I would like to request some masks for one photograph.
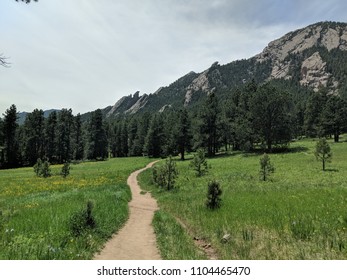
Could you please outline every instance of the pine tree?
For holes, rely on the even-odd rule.
[[[44,131],[45,137],[45,155],[48,159],[50,162],[55,163],[57,160],[58,155],[57,154],[57,133],[58,135],[57,128],[57,115],[56,111],[54,111],[50,113],[45,122],[45,127]]]
[[[25,121],[24,125],[25,143],[24,142],[25,148],[25,155],[24,157],[30,166],[33,166],[36,162],[38,158],[43,158],[45,153],[44,146],[45,139],[44,138],[44,114],[42,110],[35,109],[33,112],[28,114]]]
[[[57,143],[57,151],[58,159],[59,163],[63,163],[72,159],[72,139],[74,120],[71,109],[67,110],[68,109],[63,109],[59,112],[58,116]]]
[[[175,181],[178,175],[178,172],[175,161],[173,160],[171,156],[166,160],[164,165],[159,167],[155,167],[153,170],[153,181],[161,187],[164,188],[169,191],[175,187]]]
[[[266,146],[268,151],[271,151],[274,145],[287,145],[291,139],[291,117],[289,110],[291,105],[289,97],[286,93],[280,91],[269,83],[258,88],[258,89],[252,98],[251,107],[251,111],[253,122],[254,131],[258,131],[260,138]]]
[[[191,126],[189,117],[188,112],[186,108],[185,108],[179,112],[178,125],[178,134],[176,138],[177,140],[178,151],[179,151],[181,158],[181,160],[185,160],[185,152],[190,149],[192,136],[191,134],[190,127]]]
[[[321,88],[320,92],[316,93],[312,93],[308,100],[306,104],[304,124],[304,128],[306,135],[310,137],[323,136],[324,133],[322,125],[322,121],[321,119],[323,110],[327,100],[327,94],[328,94],[327,90]]]
[[[330,146],[325,138],[321,138],[316,144],[315,153],[316,159],[322,161],[322,168],[325,172],[326,162],[330,162],[332,157],[332,154]]]
[[[339,96],[332,95],[328,97],[328,98],[324,106],[324,108],[321,114],[321,125],[323,129],[325,137],[326,136],[334,135],[334,142],[339,142],[339,138],[342,133],[346,131],[347,125],[347,102]]]
[[[84,158],[84,147],[83,130],[81,116],[82,115],[78,114],[74,117],[74,128],[73,139],[74,143],[73,148],[74,149],[73,154],[73,158],[76,160],[83,160]]]
[[[4,140],[3,138],[4,145],[3,152],[4,168],[14,168],[19,166],[19,147],[17,139],[17,131],[18,127],[17,120],[17,109],[15,105],[13,105],[8,109],[7,109],[4,115],[3,128]]]
[[[260,159],[260,174],[263,181],[266,181],[273,172],[274,174],[274,167],[271,163],[270,161],[270,157],[265,153],[264,154]]]
[[[207,199],[206,204],[207,207],[213,210],[221,207],[221,199],[220,197],[222,193],[222,190],[220,186],[219,182],[215,181],[210,181],[208,185]]]
[[[104,159],[108,157],[108,143],[102,112],[100,108],[92,113],[91,119],[89,123],[88,130],[89,137],[88,142],[88,159]]]
[[[70,174],[70,164],[69,162],[65,162],[62,167],[61,172],[62,177],[65,178]]]
[[[220,111],[217,97],[216,97],[215,93],[210,93],[207,98],[202,108],[197,125],[198,129],[196,136],[196,141],[199,147],[204,147],[207,149],[207,153],[209,157],[214,156],[216,153],[219,145],[218,140],[218,131],[219,117],[220,117],[219,113]]]
[[[190,166],[196,171],[196,175],[200,177],[201,176],[205,174],[208,170],[208,165],[205,156],[205,150],[201,148],[199,148],[194,156],[192,162],[191,160]]]
[[[0,169],[3,166],[4,162],[4,150],[3,152],[4,146],[4,123],[2,119],[0,117]]]
[[[144,151],[148,156],[153,157],[160,157],[162,154],[162,146],[164,137],[163,128],[163,123],[162,118],[160,114],[155,114],[152,118],[149,127],[146,138],[144,147]]]

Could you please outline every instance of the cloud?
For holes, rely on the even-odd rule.
[[[42,109],[72,107],[75,113],[88,111],[114,104],[120,97],[133,93],[138,90],[149,93],[153,92],[161,86],[165,86],[192,70],[198,72],[203,71],[216,61],[224,64],[237,59],[248,58],[258,53],[271,41],[294,29],[322,20],[346,21],[345,11],[347,7],[345,1],[334,0],[330,1],[282,1],[266,0],[260,1],[242,0],[153,0],[149,1],[135,0],[129,1],[123,0],[115,1],[109,0],[89,1],[51,0],[26,5],[12,1],[0,1],[0,30],[2,37],[0,52],[10,56],[12,65],[11,69],[0,68],[0,112],[3,112],[14,102],[20,110],[30,111],[37,107]]]

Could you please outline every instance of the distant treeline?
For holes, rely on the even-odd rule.
[[[0,121],[0,168],[11,168],[34,165],[38,158],[47,160],[52,163],[60,163],[85,160],[101,160],[111,157],[141,156],[160,157],[179,154],[183,160],[186,152],[204,147],[208,156],[213,156],[222,149],[244,150],[249,151],[257,148],[269,151],[286,148],[292,139],[303,136],[316,137],[333,137],[337,143],[341,134],[347,131],[347,102],[338,95],[329,93],[324,87],[318,93],[300,90],[301,92],[286,88],[285,82],[271,82],[259,85],[253,81],[233,91],[211,93],[193,107],[185,108],[177,108],[169,107],[162,112],[148,112],[131,115],[121,115],[114,118],[105,118],[100,109],[93,112],[87,121],[82,122],[80,114],[74,116],[71,109],[64,109],[58,112],[53,112],[45,119],[42,110],[36,109],[28,114],[23,125],[17,124],[17,109],[14,104],[7,110]]]

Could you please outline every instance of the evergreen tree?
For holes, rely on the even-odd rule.
[[[268,150],[271,151],[274,145],[287,145],[291,139],[291,122],[290,107],[291,105],[289,96],[285,93],[277,90],[276,88],[269,84],[265,84],[259,88],[252,98],[251,109],[254,131],[257,131],[261,139],[266,145]]]
[[[192,162],[191,160],[190,166],[196,171],[196,175],[199,176],[201,176],[205,174],[208,170],[208,165],[205,157],[205,153],[204,149],[200,148],[199,148],[194,156]]]
[[[70,174],[70,164],[69,162],[65,162],[62,167],[61,172],[62,177],[65,178]]]
[[[15,105],[11,105],[10,109],[7,109],[4,115],[3,128],[3,146],[4,144],[3,151],[3,159],[5,168],[14,168],[19,166],[19,147],[17,139],[17,131],[18,127],[17,120],[17,109]]]
[[[84,156],[84,147],[83,130],[81,116],[82,115],[78,114],[74,118],[74,156],[73,156],[75,160],[83,160]]]
[[[162,154],[162,146],[164,138],[163,127],[163,122],[161,114],[159,114],[161,113],[153,115],[153,116],[150,123],[146,138],[144,147],[144,151],[148,156],[153,157],[160,157]]]
[[[127,157],[129,153],[128,140],[128,128],[127,123],[125,119],[123,119],[120,125],[120,138],[121,152],[121,156],[123,157]]]
[[[43,158],[45,153],[44,148],[44,114],[42,110],[35,109],[33,112],[28,114],[25,121],[24,125],[25,141],[25,153],[24,157],[26,162],[31,166],[35,164],[38,158]]]
[[[178,172],[175,161],[173,160],[171,156],[166,160],[164,165],[159,167],[160,168],[156,167],[153,169],[153,181],[161,187],[164,188],[169,191],[175,187],[175,181],[178,175]]]
[[[56,111],[52,111],[49,115],[45,122],[45,131],[44,129],[45,137],[45,155],[49,161],[53,163],[56,162],[58,157],[57,152],[57,137],[58,133],[57,120],[57,115]]]
[[[128,142],[129,156],[132,156],[134,153],[134,146],[137,133],[138,126],[137,121],[138,120],[134,117],[132,117],[128,123],[127,130],[128,138]],[[142,150],[141,148],[140,150]]]
[[[4,146],[4,123],[1,117],[0,119],[0,169],[3,166],[4,162],[4,150],[3,152]]]
[[[130,155],[135,156],[142,156],[144,152],[146,154],[145,143],[151,119],[150,113],[146,112],[148,113],[141,114],[135,117],[134,118],[137,124],[136,135],[133,141],[131,146],[129,146],[129,149]]]
[[[328,98],[321,114],[321,125],[323,129],[325,137],[326,136],[334,135],[334,142],[339,142],[339,138],[341,133],[345,132],[347,127],[347,102],[339,96],[335,95],[328,96]]]
[[[104,159],[108,157],[108,142],[106,134],[105,125],[104,126],[102,111],[99,109],[92,113],[91,119],[89,123],[88,130],[89,135],[88,150],[88,159]]]
[[[215,181],[210,181],[208,185],[207,199],[206,204],[207,207],[213,210],[221,207],[221,199],[220,197],[222,193],[222,190],[220,186],[219,182]]]
[[[204,147],[207,149],[207,153],[209,157],[214,156],[216,153],[219,145],[218,140],[218,135],[219,113],[219,109],[218,100],[215,93],[210,93],[207,98],[204,104],[200,113],[200,118],[198,121],[198,127],[199,131],[197,137],[199,147]]]
[[[191,142],[192,136],[190,127],[191,125],[187,109],[185,108],[179,112],[178,123],[178,131],[177,138],[176,136],[177,142],[178,150],[180,154],[181,160],[185,160],[185,152],[191,148]]]
[[[266,181],[271,174],[274,173],[274,167],[271,163],[270,161],[270,157],[265,153],[264,154],[260,159],[260,174],[263,181]]]
[[[316,159],[322,161],[322,168],[325,172],[326,162],[330,162],[332,157],[332,153],[330,147],[330,146],[325,138],[320,138],[316,145],[315,152]]]
[[[59,163],[63,163],[71,160],[72,158],[72,137],[74,125],[74,120],[71,109],[67,110],[68,109],[63,109],[59,112],[58,117],[57,142],[57,151],[58,159]]]
[[[321,119],[323,110],[327,100],[327,90],[322,88],[319,93],[312,93],[308,100],[306,105],[304,125],[304,129],[306,133],[306,135],[310,137],[323,136],[324,132],[323,133],[322,121]]]

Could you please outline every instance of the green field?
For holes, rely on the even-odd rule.
[[[143,167],[151,160],[147,158],[122,158],[99,162],[89,162],[73,165],[69,176],[65,179],[58,175],[62,166],[52,166],[53,177],[45,179],[36,177],[32,168],[24,168],[12,170],[0,170],[0,259],[91,259],[95,252],[99,250],[104,242],[126,221],[128,214],[127,203],[131,197],[130,191],[126,184],[126,179],[132,171]],[[70,221],[74,215],[85,209],[88,201],[92,202],[94,206],[92,213],[96,223],[95,228],[88,228],[78,235],[71,231]]]
[[[155,217],[154,223],[162,256],[167,259],[182,259],[207,258],[193,245],[193,237],[204,240],[216,250],[220,259],[347,259],[347,143],[330,143],[333,154],[332,162],[327,165],[327,171],[323,172],[321,163],[314,157],[315,140],[304,140],[291,143],[291,152],[269,155],[275,167],[275,171],[270,181],[262,182],[259,175],[259,161],[261,154],[246,154],[235,152],[208,160],[211,167],[207,175],[198,178],[189,166],[189,161],[177,161],[179,176],[176,183],[178,189],[168,192],[153,185],[150,169],[140,175],[140,183],[146,190],[151,191],[158,200],[161,209]],[[205,208],[208,182],[214,179],[219,181],[223,191],[221,208],[214,211]],[[182,231],[182,222],[190,230],[190,238],[185,237],[187,231]],[[228,242],[222,242],[222,237],[229,233],[231,237]],[[181,247],[194,249],[186,251],[177,249],[178,243]]]

